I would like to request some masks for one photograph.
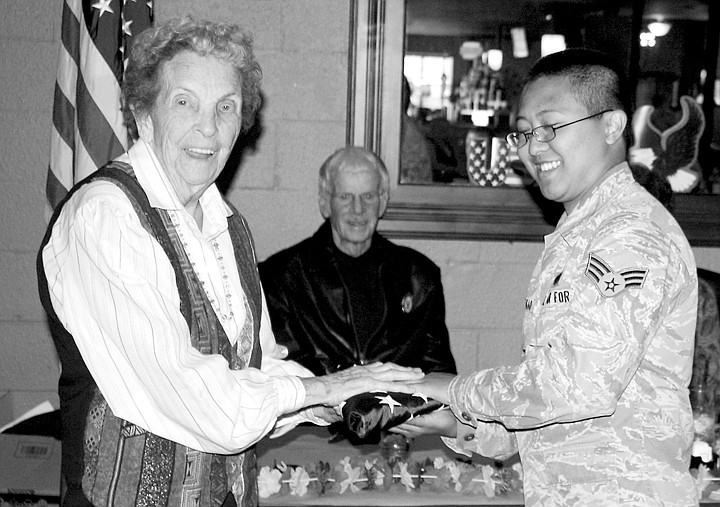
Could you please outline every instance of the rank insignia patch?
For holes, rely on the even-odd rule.
[[[646,279],[648,270],[639,268],[630,268],[615,272],[610,268],[608,264],[599,257],[590,252],[585,274],[595,285],[603,297],[613,297],[619,294],[627,288],[642,288]]]

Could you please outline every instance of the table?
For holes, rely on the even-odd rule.
[[[444,494],[429,490],[421,485],[421,492],[406,492],[400,487],[387,491],[380,489],[355,493],[347,492],[341,494],[334,492],[322,496],[312,491],[302,497],[289,495],[275,495],[260,500],[260,507],[303,506],[372,506],[377,507],[406,506],[439,507],[473,505],[497,505],[517,507],[524,505],[521,493],[511,493],[491,498],[481,494],[469,495],[451,492]],[[304,466],[324,460],[335,465],[347,456],[371,458],[378,455],[378,445],[364,445],[354,446],[346,441],[328,443],[332,436],[327,429],[313,426],[302,426],[275,440],[265,439],[258,444],[258,469],[264,466],[274,467],[276,463],[283,462],[291,466]],[[411,446],[407,462],[422,461],[426,458],[434,459],[441,456],[446,462],[459,457],[446,447],[436,435],[416,438]],[[477,457],[472,460],[479,464],[494,464],[492,460]]]
[[[483,495],[443,494],[425,490],[418,492],[400,493],[393,491],[374,490],[355,493],[332,493],[322,496],[309,492],[306,496],[276,495],[260,500],[260,507],[277,507],[354,506],[393,507],[398,506],[439,507],[477,505],[499,505],[507,507],[520,507],[524,505],[522,495],[517,492],[491,498]],[[331,435],[326,428],[311,426],[302,426],[277,439],[264,439],[257,445],[258,457],[258,468],[265,466],[274,467],[276,463],[284,462],[291,466],[303,466],[320,461],[337,463],[347,456],[371,457],[378,454],[378,445],[353,446],[346,441],[330,443]],[[438,436],[418,437],[411,446],[408,461],[420,461],[429,458],[441,457],[445,460],[451,460],[458,456],[444,446]],[[720,507],[720,501],[704,498],[701,502],[702,507]],[[492,464],[493,460],[487,460],[481,457],[474,457],[473,462]]]

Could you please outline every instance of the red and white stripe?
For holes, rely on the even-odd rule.
[[[48,211],[52,211],[74,185],[106,163],[123,153],[129,146],[130,142],[121,109],[120,92],[124,67],[124,59],[133,37],[152,24],[153,1],[137,0],[64,0],[62,16],[62,42],[59,53],[57,77],[54,95],[53,124],[50,159],[46,188]]]

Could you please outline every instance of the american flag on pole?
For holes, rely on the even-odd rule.
[[[130,141],[121,110],[120,91],[126,57],[133,37],[152,24],[153,10],[152,0],[63,0],[61,44],[54,97],[52,138],[46,192],[50,212],[55,208],[72,186],[127,149]]]

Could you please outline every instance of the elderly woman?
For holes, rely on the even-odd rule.
[[[420,378],[421,372],[388,364],[374,364],[316,378],[298,364],[283,360],[286,350],[275,343],[267,315],[250,234],[244,220],[220,194],[215,183],[238,136],[250,127],[259,104],[260,69],[253,56],[251,39],[236,27],[185,19],[169,21],[141,34],[133,48],[124,85],[125,108],[137,126],[139,138],[131,150],[76,186],[51,220],[38,261],[41,298],[48,314],[62,365],[60,392],[63,432],[63,474],[68,487],[64,505],[253,505],[257,503],[253,444],[273,430],[283,432],[305,419],[322,425],[339,417],[331,408],[354,394],[378,388],[412,392],[403,382]]]

